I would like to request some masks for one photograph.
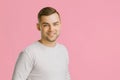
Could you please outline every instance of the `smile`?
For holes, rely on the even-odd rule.
[[[53,36],[57,33],[48,33],[49,36]]]

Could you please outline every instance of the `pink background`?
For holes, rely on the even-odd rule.
[[[26,46],[39,39],[40,39],[40,33],[36,28],[37,18],[37,14],[40,9],[46,6],[50,6],[55,8],[60,12],[62,20],[62,28],[61,35],[58,40],[60,42],[64,44],[68,47],[69,53],[70,63],[69,68],[71,76],[71,80],[120,80],[120,0],[58,0],[6,0],[1,0],[0,3],[0,57],[0,80],[11,80],[14,67],[17,57],[20,51],[26,47]]]

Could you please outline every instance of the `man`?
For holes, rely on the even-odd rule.
[[[38,14],[38,18],[37,29],[41,31],[41,39],[36,41],[27,47],[22,51],[21,52],[17,60],[13,74],[12,80],[70,80],[70,76],[68,67],[69,61],[68,53],[66,47],[65,47],[61,44],[57,43],[56,40],[58,37],[60,33],[61,22],[59,13],[53,8],[51,7],[44,7]]]

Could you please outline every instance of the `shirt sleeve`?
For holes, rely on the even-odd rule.
[[[71,80],[71,78],[69,68],[69,59],[68,50],[66,48],[67,54],[67,67],[66,76],[66,80]]]
[[[32,56],[25,51],[22,51],[19,55],[17,60],[15,66],[12,78],[12,80],[26,80],[29,75],[30,71],[32,70],[33,64]]]
[[[66,76],[66,80],[71,80],[70,75],[69,69],[68,71],[67,69]]]

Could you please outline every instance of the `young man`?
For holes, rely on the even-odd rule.
[[[53,8],[51,7],[44,7],[38,14],[38,20],[37,29],[41,31],[41,39],[36,41],[27,47],[22,51],[21,52],[17,60],[13,74],[12,80],[70,80],[70,76],[68,67],[69,61],[68,53],[66,47],[65,47],[61,44],[57,43],[56,40],[58,37],[60,33],[61,22],[59,13]]]

